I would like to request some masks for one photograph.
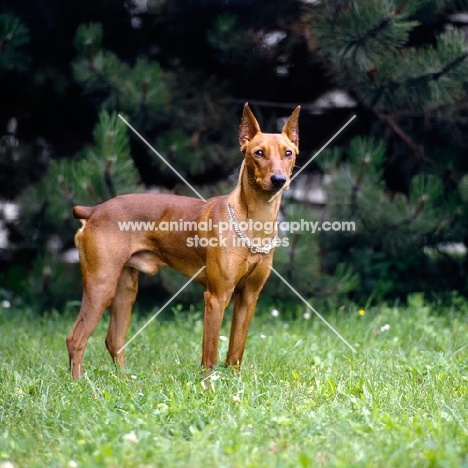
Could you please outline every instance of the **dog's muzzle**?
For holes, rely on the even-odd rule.
[[[287,179],[285,175],[281,174],[275,174],[271,176],[271,180],[270,178],[272,184],[275,189],[279,189],[283,187],[286,182]]]

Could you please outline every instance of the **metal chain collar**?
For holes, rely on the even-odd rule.
[[[239,222],[236,217],[233,209],[231,205],[227,202],[227,213],[232,226],[234,230],[238,237],[244,241],[245,245],[249,248],[252,253],[260,253],[267,254],[278,245],[281,242],[276,232],[273,239],[268,245],[261,247],[254,246],[249,238],[245,233],[240,227]]]

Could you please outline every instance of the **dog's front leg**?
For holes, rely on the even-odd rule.
[[[204,294],[204,300],[205,304],[204,313],[204,326],[202,352],[202,360],[201,365],[207,372],[216,365],[218,360],[218,347],[219,335],[225,309],[230,300],[233,291],[227,291],[222,288],[215,289],[208,287]]]
[[[251,274],[243,287],[234,291],[234,309],[230,335],[229,346],[226,361],[226,365],[234,366],[237,370],[240,368],[250,324],[252,320],[260,293],[270,273],[269,266],[272,261],[266,261],[258,266]]]
[[[228,352],[226,360],[226,365],[234,366],[236,369],[240,369],[240,367],[244,351],[249,328],[252,319],[254,314],[257,302],[261,289],[255,290],[246,286],[244,289],[235,291],[234,296],[234,310],[231,328]]]

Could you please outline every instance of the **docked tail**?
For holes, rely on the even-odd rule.
[[[88,220],[89,220],[92,215],[94,211],[94,207],[82,206],[78,205],[73,207],[73,215],[75,219],[79,219],[81,221],[82,225],[80,229],[77,232],[74,239],[76,246],[80,252],[80,244],[81,236]],[[81,251],[80,256],[81,258]]]
[[[94,207],[82,206],[78,205],[73,207],[73,215],[75,219],[84,220],[88,220],[91,216],[94,211]]]

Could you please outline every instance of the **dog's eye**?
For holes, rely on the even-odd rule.
[[[254,154],[259,157],[263,157],[264,156],[264,152],[261,150],[256,150]]]
[[[292,151],[288,150],[285,153],[285,157],[287,158],[291,158],[293,154]]]

